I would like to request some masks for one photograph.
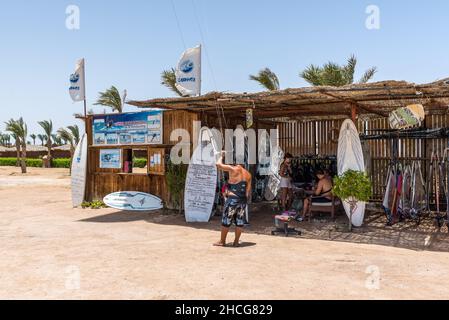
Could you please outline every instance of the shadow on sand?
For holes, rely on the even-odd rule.
[[[434,227],[432,218],[425,218],[418,227],[414,222],[399,223],[391,227],[385,226],[386,220],[384,214],[378,211],[368,211],[365,218],[365,225],[360,228],[354,228],[352,232],[348,232],[348,220],[345,214],[340,212],[335,221],[331,221],[329,215],[318,215],[310,222],[292,222],[291,226],[303,232],[301,236],[290,236],[293,242],[297,238],[346,242],[362,244],[370,244],[388,246],[420,251],[424,250],[433,251],[449,252],[449,235],[446,228],[442,228],[440,232]],[[123,211],[117,211],[80,220],[81,222],[96,223],[123,223],[141,221],[163,225],[169,225],[216,231],[220,231],[220,215],[214,215],[208,223],[186,223],[183,215],[169,211],[139,212]],[[252,204],[249,227],[245,227],[245,233],[251,233],[271,236],[271,232],[274,228],[274,222],[273,217],[276,213],[271,204]],[[244,243],[240,246],[253,246],[255,243]]]

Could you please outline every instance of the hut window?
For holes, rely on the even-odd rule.
[[[144,174],[148,173],[147,165],[148,153],[148,149],[123,149],[123,173]]]

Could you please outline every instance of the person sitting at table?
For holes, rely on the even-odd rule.
[[[304,205],[303,209],[302,216],[296,218],[297,221],[303,221],[310,212],[311,204],[318,203],[328,203],[332,202],[332,192],[333,187],[332,180],[330,176],[325,174],[324,170],[317,170],[316,175],[318,179],[318,183],[314,191],[312,196],[304,200]]]

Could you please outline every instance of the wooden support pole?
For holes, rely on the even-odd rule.
[[[351,107],[351,118],[354,123],[355,125],[356,123],[357,112],[357,108],[356,104],[353,104],[352,102]]]

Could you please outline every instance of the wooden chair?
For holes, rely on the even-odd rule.
[[[331,214],[331,217],[334,221],[335,217],[336,210],[341,204],[341,200],[338,198],[332,195],[332,201],[328,203],[319,203],[311,204],[310,208],[309,221],[310,222],[312,218],[314,212],[329,213]]]

